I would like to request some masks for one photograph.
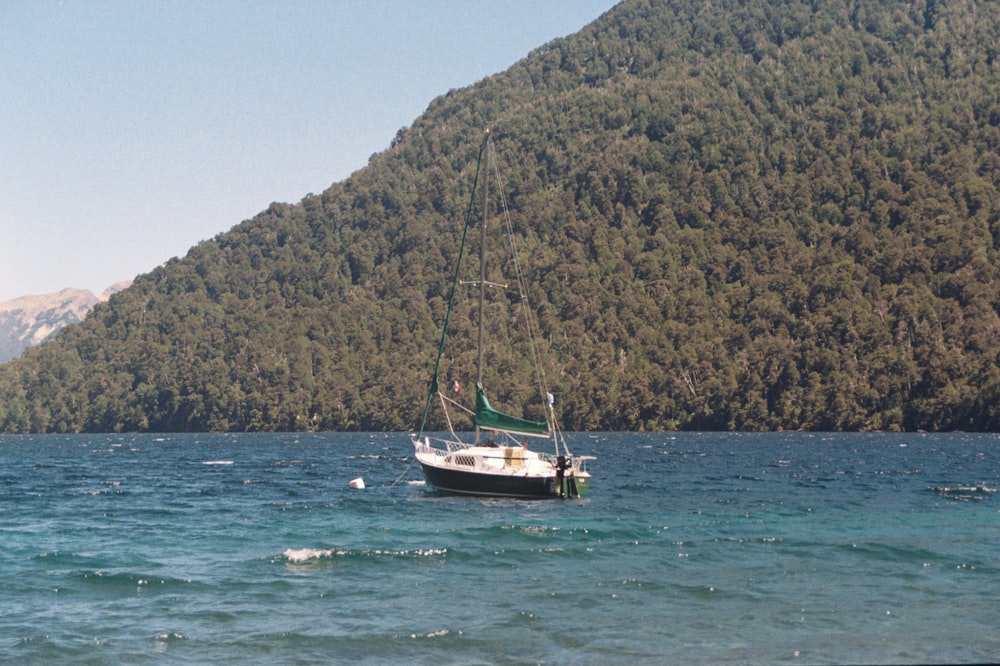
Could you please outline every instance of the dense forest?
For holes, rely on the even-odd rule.
[[[0,430],[11,432],[262,430],[404,430],[416,427],[423,407],[481,136],[491,127],[504,165],[511,213],[523,242],[550,381],[567,429],[906,430],[1000,430],[1000,60],[1000,3],[983,0],[716,0],[627,0],[578,33],[546,44],[504,72],[439,97],[363,169],[320,194],[270,208],[145,275],[53,340],[0,367]],[[493,400],[515,411],[521,395],[516,385]],[[472,322],[461,315],[453,330],[460,336]]]

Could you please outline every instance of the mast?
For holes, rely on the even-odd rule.
[[[486,164],[485,177],[483,181],[483,205],[481,227],[480,250],[479,310],[477,377],[477,386],[482,388],[485,348],[484,340],[485,318],[485,307],[487,280],[486,260],[487,223],[489,212],[489,173],[491,153],[490,146],[489,130],[487,130],[486,138],[484,139],[486,155]]]
[[[485,307],[487,279],[486,260],[487,223],[488,217],[489,193],[490,137],[488,127],[480,154],[485,153],[485,169],[483,181],[483,205],[481,225],[480,248],[479,313],[477,351],[477,395],[482,388],[485,351],[484,333],[485,329]],[[478,423],[475,427],[475,444],[480,442],[480,428]]]

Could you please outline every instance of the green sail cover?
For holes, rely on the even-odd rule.
[[[475,425],[482,428],[526,435],[548,436],[548,424],[544,422],[537,422],[505,414],[492,408],[483,389],[477,387],[476,402]]]

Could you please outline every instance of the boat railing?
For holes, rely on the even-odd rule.
[[[524,458],[520,455],[521,446],[517,444],[510,446],[492,442],[478,445],[495,452],[495,454],[484,453],[481,449],[471,456],[466,453],[473,445],[456,438],[425,436],[419,440],[414,438],[415,449],[418,454],[435,456],[435,458],[479,469],[487,468],[494,469],[506,467],[525,468]],[[539,459],[555,466],[556,456],[542,452],[536,452]],[[495,461],[492,465],[489,461]]]
[[[436,437],[424,436],[423,439],[416,441],[418,452],[444,457],[456,451],[467,448],[469,445],[457,439],[449,439],[442,437]],[[438,446],[433,445],[438,443]]]

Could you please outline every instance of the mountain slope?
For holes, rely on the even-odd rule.
[[[0,427],[7,430],[407,429],[417,420],[444,311],[445,291],[482,130],[491,126],[508,167],[507,195],[530,256],[527,268],[552,366],[548,374],[570,429],[1000,429],[1000,304],[996,249],[1000,240],[1000,73],[994,36],[1000,32],[998,3],[967,0],[890,3],[722,2],[633,0],[623,3],[578,34],[541,47],[506,72],[442,96],[355,176],[295,205],[279,204],[145,276],[49,343],[0,369]],[[521,388],[514,385],[497,403],[521,401]],[[457,335],[471,326],[471,314],[456,321]]]
[[[24,349],[41,343],[55,332],[67,325],[81,322],[88,311],[98,302],[98,298],[89,290],[75,289],[66,289],[54,294],[48,294],[40,296],[27,296],[0,303],[0,363],[16,358]]]
[[[110,295],[127,287],[131,282],[121,282],[105,290],[101,296],[95,296],[90,290],[67,288],[56,293],[24,296],[0,303],[0,364],[15,358],[26,348],[40,344],[64,327],[81,322],[92,307],[100,301],[106,301]]]

